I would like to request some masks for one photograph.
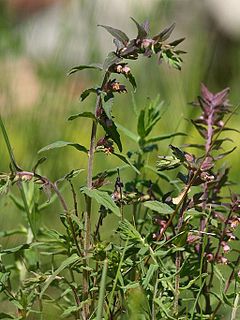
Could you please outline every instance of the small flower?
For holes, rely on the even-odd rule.
[[[230,224],[230,226],[232,229],[236,229],[240,223],[240,217],[234,216],[232,218],[228,220],[228,224]]]
[[[227,265],[228,263],[228,259],[226,257],[220,256],[217,258],[217,262],[221,264]]]
[[[113,141],[109,139],[105,136],[106,137],[103,137],[98,140],[96,150],[98,151],[102,151],[107,154],[110,154],[114,152]]]
[[[230,250],[231,249],[229,245],[224,241],[223,242],[222,240],[221,245],[223,249],[223,252],[226,253],[228,253]]]
[[[191,233],[189,233],[187,238],[187,242],[190,244],[194,243],[198,241],[199,241],[200,237],[201,236]]]
[[[112,79],[114,80],[109,80],[105,86],[104,89],[105,92],[107,93],[111,92],[111,93],[115,92],[119,93],[123,93],[127,92],[127,90],[125,86],[126,85],[121,84],[117,81],[115,80],[117,79]]]
[[[214,259],[214,258],[213,254],[210,253],[206,255],[206,258],[208,262],[212,262]]]

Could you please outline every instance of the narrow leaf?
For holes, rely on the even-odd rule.
[[[24,245],[20,245],[16,247],[7,249],[1,251],[1,254],[7,254],[16,253],[26,249],[29,249],[30,245],[28,244],[22,244]]]
[[[100,123],[108,136],[116,143],[120,152],[122,152],[122,145],[119,133],[118,134],[117,128],[114,122],[112,121],[113,122],[109,125],[108,125],[104,122],[100,122]]]
[[[154,264],[151,264],[148,269],[146,276],[143,280],[143,283],[142,284],[144,289],[146,289],[150,282],[154,274],[157,270],[158,269],[158,265]]]
[[[143,110],[141,110],[138,118],[137,130],[140,137],[143,138],[145,137],[145,125],[144,121],[145,115],[145,111]]]
[[[108,70],[112,65],[120,63],[123,59],[123,58],[117,56],[115,52],[110,52],[104,62],[103,67],[104,70]]]
[[[91,93],[97,93],[97,90],[94,88],[91,88],[84,90],[81,94],[80,96],[81,100],[82,101],[86,99],[90,94]]]
[[[153,40],[158,41],[164,41],[169,38],[171,34],[175,27],[175,23],[172,24],[172,25],[166,28],[161,32],[157,35],[153,37]]]
[[[50,150],[58,148],[66,147],[67,146],[71,146],[75,148],[80,151],[85,152],[83,153],[88,153],[88,150],[83,146],[77,143],[62,141],[58,141],[46,146],[38,151],[38,153],[39,153]]]
[[[118,29],[113,28],[109,26],[103,25],[97,25],[104,28],[115,38],[121,42],[126,46],[129,41],[129,39],[127,35],[122,31]]]
[[[121,132],[122,131],[124,134],[135,142],[137,143],[139,140],[139,136],[134,133],[128,129],[118,123],[116,123],[118,130],[119,128]]]
[[[71,121],[77,118],[82,118],[80,117],[87,118],[91,119],[96,120],[96,119],[95,115],[91,112],[82,112],[74,115],[72,115],[67,119]]]
[[[104,302],[105,298],[106,284],[107,277],[108,261],[109,260],[105,259],[102,272],[101,280],[100,284],[99,297],[97,309],[97,313],[96,320],[102,320],[103,310]]]
[[[102,106],[107,116],[111,121],[112,119],[112,108],[114,100],[113,97],[109,97],[103,94],[101,95],[102,97]]]
[[[46,161],[48,159],[45,157],[41,157],[43,158],[40,158],[34,166],[32,170],[34,172],[35,172],[39,165]]]
[[[137,27],[138,33],[137,38],[140,39],[145,39],[143,38],[147,37],[147,33],[144,27],[145,26],[140,25],[132,16],[131,18],[136,25]]]
[[[70,75],[76,72],[86,69],[94,69],[101,70],[103,69],[102,65],[98,64],[90,64],[88,65],[82,65],[76,66],[71,69],[70,70],[67,74],[68,75]]]
[[[40,298],[42,298],[44,293],[52,282],[61,271],[62,271],[70,265],[78,261],[79,260],[79,256],[77,254],[73,254],[73,255],[69,257],[61,263],[60,267],[54,271],[54,272],[47,280],[44,285],[40,294]]]
[[[176,132],[178,133],[173,133],[161,135],[151,138],[146,141],[146,143],[151,143],[160,141],[171,138],[177,136],[186,136],[186,134],[181,132]]]
[[[161,214],[172,214],[173,210],[170,206],[164,203],[157,201],[147,201],[143,203],[145,207],[146,207]]]
[[[7,147],[7,148],[11,162],[12,168],[14,168],[20,171],[21,171],[21,167],[20,169],[16,162],[10,142],[6,129],[2,120],[1,115],[0,117],[0,124],[1,130],[3,134],[4,140]]]
[[[15,317],[9,314],[3,313],[1,311],[0,315],[0,319],[17,319]]]
[[[82,193],[86,194],[88,197],[92,198],[97,201],[100,205],[102,205],[113,212],[115,214],[119,217],[121,216],[119,208],[117,206],[111,197],[108,193],[100,190],[94,189],[90,189],[86,187],[83,187],[80,189]]]
[[[123,154],[114,153],[112,154],[118,157],[118,158],[130,166],[136,173],[140,175],[140,174],[139,170],[135,167],[127,157],[128,156],[121,155]]]
[[[215,160],[218,160],[223,158],[233,152],[237,147],[233,147],[232,149],[224,153],[217,155],[219,156],[214,157]]]
[[[126,74],[124,74],[125,78],[129,81],[133,88],[135,94],[137,87],[136,81],[132,73],[130,72]]]

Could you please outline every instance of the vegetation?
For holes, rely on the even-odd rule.
[[[1,196],[8,195],[26,219],[23,228],[3,231],[0,237],[9,237],[16,234],[22,234],[22,244],[12,248],[3,248],[1,252],[0,288],[5,299],[12,304],[10,313],[0,313],[1,319],[44,319],[44,310],[52,303],[58,308],[62,318],[85,319],[221,319],[221,306],[228,306],[232,320],[236,319],[239,299],[239,266],[240,258],[236,230],[239,223],[240,200],[239,195],[232,192],[228,167],[217,165],[219,161],[235,150],[222,151],[222,146],[230,140],[225,134],[230,131],[229,121],[237,109],[230,105],[228,99],[229,88],[214,94],[202,83],[200,96],[192,104],[199,112],[199,117],[190,121],[202,138],[202,143],[189,143],[179,147],[170,142],[171,155],[160,154],[156,166],[150,165],[148,160],[158,148],[158,142],[180,136],[185,136],[184,131],[153,135],[154,129],[161,120],[166,107],[159,97],[151,101],[141,111],[134,102],[133,107],[137,123],[136,134],[129,123],[122,126],[114,116],[113,105],[116,94],[127,93],[127,87],[117,79],[127,78],[135,91],[137,84],[128,62],[138,60],[141,55],[151,58],[154,54],[158,56],[158,62],[166,61],[171,67],[181,70],[183,51],[176,48],[184,39],[168,40],[174,29],[174,24],[154,36],[150,37],[148,21],[141,24],[132,18],[137,28],[137,37],[131,40],[123,31],[107,26],[100,25],[114,37],[115,51],[109,53],[103,64],[80,65],[71,69],[69,75],[85,69],[94,69],[103,73],[101,85],[84,90],[81,94],[82,101],[94,94],[96,98],[95,110],[82,112],[69,116],[68,121],[75,121],[77,129],[80,121],[92,122],[90,142],[88,147],[77,142],[57,141],[39,150],[39,154],[57,148],[72,147],[88,158],[86,184],[81,177],[84,168],[74,169],[55,181],[41,174],[40,167],[47,158],[40,158],[31,170],[25,170],[15,159],[12,146],[2,119],[0,125],[10,160],[10,172],[1,172]],[[59,216],[63,230],[57,230],[42,223],[40,217],[43,212],[56,201],[62,207]],[[123,165],[116,167],[111,166],[94,175],[97,154],[102,154],[107,158],[117,158]],[[121,134],[134,142],[135,148],[123,155]],[[122,179],[122,174],[127,167],[133,171],[128,180]],[[107,220],[109,237],[105,238],[103,230]],[[172,178],[170,170],[174,170],[176,179]],[[188,151],[190,149],[197,150],[196,154]],[[84,207],[79,199],[84,199]]]

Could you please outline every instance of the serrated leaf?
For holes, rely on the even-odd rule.
[[[53,273],[47,280],[44,285],[40,294],[40,298],[42,298],[44,293],[52,282],[61,271],[62,271],[70,265],[78,261],[79,260],[79,256],[77,254],[73,254],[73,255],[69,257],[61,263],[61,264]]]
[[[185,133],[177,132],[178,133],[173,133],[161,135],[151,138],[146,141],[146,143],[151,143],[160,141],[171,138],[177,136],[186,136],[186,134]]]
[[[138,143],[139,137],[139,136],[134,133],[120,124],[118,123],[116,123],[117,127],[118,128],[128,137],[134,141],[134,142]]]
[[[134,166],[128,158],[128,157],[121,154],[120,154],[113,152],[115,153],[111,153],[116,156],[121,160],[130,166],[136,173],[140,175],[140,171]]]
[[[147,201],[143,203],[144,206],[148,208],[161,214],[172,214],[174,210],[168,205],[164,203],[157,201]]]
[[[66,74],[69,75],[70,75],[76,72],[86,69],[93,69],[102,70],[103,68],[101,64],[91,64],[87,65],[82,65],[76,66],[70,69],[70,71]]]
[[[75,148],[79,151],[81,151],[85,153],[88,153],[88,150],[83,146],[77,143],[62,141],[57,141],[51,144],[46,146],[38,151],[38,153],[39,153],[50,150],[58,148],[67,147],[65,146],[70,146]]]
[[[112,65],[120,63],[123,59],[124,58],[122,58],[118,56],[117,56],[115,52],[110,52],[104,62],[103,67],[104,70],[108,70]]]
[[[131,18],[137,27],[138,33],[137,38],[140,39],[145,39],[143,38],[147,37],[147,33],[143,25],[140,25],[132,16]]]
[[[109,26],[103,25],[97,25],[104,28],[115,38],[124,44],[125,47],[129,41],[129,39],[127,35],[122,31],[118,29],[113,28]]]
[[[70,121],[74,120],[74,119],[83,117],[84,118],[89,118],[95,120],[96,120],[96,119],[95,115],[91,112],[82,112],[74,115],[72,115],[67,119]]]
[[[88,197],[92,198],[97,201],[100,205],[102,205],[113,212],[115,214],[119,217],[121,216],[120,211],[116,204],[108,193],[100,190],[94,189],[90,189],[86,187],[83,187],[80,189],[82,193],[86,194]]]
[[[80,97],[82,102],[83,101],[91,94],[89,93],[96,93],[97,95],[97,89],[93,88],[90,88],[85,90],[81,93]]]

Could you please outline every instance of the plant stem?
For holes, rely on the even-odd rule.
[[[90,197],[86,196],[85,195],[86,210],[84,214],[85,233],[84,242],[84,256],[85,266],[89,265],[88,255],[91,243],[91,214],[92,202]],[[93,168],[93,164],[95,148],[96,135],[97,131],[97,126],[98,122],[95,118],[92,123],[92,127],[91,134],[89,151],[88,158],[87,186],[90,190],[92,188]],[[83,270],[83,300],[87,300],[89,292],[89,275],[87,270]],[[89,303],[85,303],[83,309],[83,316],[84,320],[88,320],[89,314],[89,310],[90,308]],[[97,112],[102,106],[101,94],[98,94],[96,102],[95,113],[96,118],[97,116]],[[103,89],[109,78],[110,74],[109,72],[106,72],[102,81],[101,90]]]

